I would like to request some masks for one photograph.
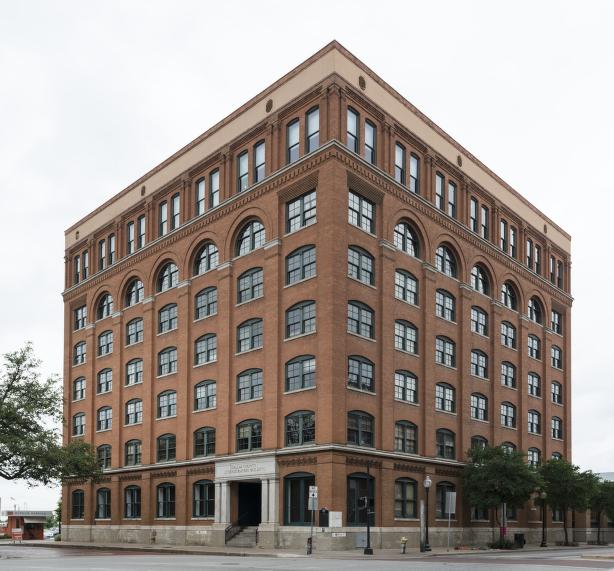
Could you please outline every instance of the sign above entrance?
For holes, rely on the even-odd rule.
[[[215,476],[216,480],[232,480],[255,479],[260,479],[264,477],[275,477],[277,471],[275,457],[271,456],[254,459],[236,460],[221,460],[216,462],[215,467]]]

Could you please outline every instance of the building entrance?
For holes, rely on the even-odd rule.
[[[260,482],[238,482],[238,525],[245,526],[256,526],[261,523],[262,505],[262,491]]]

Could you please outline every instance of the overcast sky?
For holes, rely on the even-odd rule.
[[[47,373],[62,373],[64,230],[335,38],[433,120],[573,236],[573,460],[587,470],[614,471],[612,342],[608,341],[614,312],[608,293],[614,278],[611,241],[614,185],[612,179],[614,112],[614,2],[452,1],[229,1],[20,1],[0,0],[0,243],[2,248],[0,354],[17,348],[31,339]],[[58,497],[58,489],[32,489],[0,480],[2,510],[14,502],[32,509],[52,509]]]

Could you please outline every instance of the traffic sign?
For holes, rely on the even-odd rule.
[[[318,487],[314,485],[310,486],[309,487],[309,498],[313,498],[317,499],[318,497]]]

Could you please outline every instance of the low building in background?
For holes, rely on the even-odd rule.
[[[12,510],[2,511],[2,515],[7,516],[7,525],[1,532],[11,536],[20,530],[23,540],[40,540],[44,539],[44,533],[45,525],[49,517],[53,515],[52,511],[13,510]]]

